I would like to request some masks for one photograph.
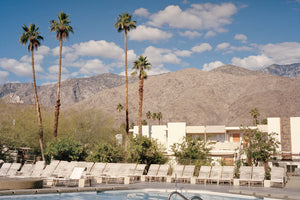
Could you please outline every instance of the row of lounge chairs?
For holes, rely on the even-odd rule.
[[[45,166],[44,162],[40,161],[35,164],[24,164],[22,167],[20,163],[4,163],[0,169],[0,176],[15,177],[38,177],[44,179],[44,184],[52,186],[65,185],[69,186],[74,185],[78,185],[80,179],[84,184],[99,183],[110,183],[127,184],[139,181],[174,182],[195,183],[226,183],[233,184],[234,178],[234,166],[201,166],[197,177],[193,175],[195,174],[195,165],[174,165],[172,172],[168,164],[161,165],[155,164],[150,165],[147,175],[144,175],[146,164],[120,163],[106,163],[78,162],[72,161],[72,162],[53,160],[49,165]],[[263,167],[257,167],[243,166],[239,169],[240,175],[239,179],[235,179],[240,185],[244,184],[253,185],[258,183],[262,185],[264,184],[265,171]],[[272,167],[271,172],[271,183],[279,183],[283,186],[285,182],[285,173],[284,168]]]

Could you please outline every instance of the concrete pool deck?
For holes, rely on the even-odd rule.
[[[272,198],[285,199],[296,200],[300,200],[300,188],[269,188],[259,187],[237,186],[209,184],[206,185],[202,184],[192,185],[194,184],[186,184],[178,183],[176,188],[174,183],[146,182],[142,183],[137,183],[128,185],[112,184],[105,185],[105,184],[98,185],[91,187],[57,187],[37,189],[15,190],[6,190],[0,191],[0,195],[11,195],[34,194],[61,193],[72,192],[102,191],[111,190],[116,190],[139,189],[154,189],[165,190],[169,192],[175,191],[175,190],[184,192],[188,190],[194,190],[215,192],[224,193],[239,194],[251,196],[255,196],[259,198],[263,199],[263,197]]]

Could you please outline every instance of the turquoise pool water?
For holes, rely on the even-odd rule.
[[[27,200],[35,199],[38,200],[61,200],[59,199],[68,200],[167,200],[168,196],[172,191],[155,190],[114,190],[116,191],[92,192],[65,193],[46,194],[24,195],[4,196],[0,196],[0,199],[6,199]],[[188,198],[190,198],[195,195],[200,196],[204,200],[240,200],[257,199],[257,198],[249,196],[236,195],[221,193],[217,193],[205,191],[187,191],[181,193]],[[175,199],[182,200],[182,198],[178,196],[174,195],[172,199],[175,200]]]

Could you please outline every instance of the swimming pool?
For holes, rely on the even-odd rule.
[[[43,194],[26,195],[0,196],[1,200],[5,199],[10,200],[14,199],[19,200],[29,200],[33,199],[40,200],[61,200],[59,199],[68,200],[167,200],[168,196],[172,191],[161,190],[153,189],[145,189],[141,190],[117,190],[98,192],[89,192],[67,193]],[[233,195],[235,194],[220,193],[205,191],[188,190],[181,193],[188,198],[190,198],[195,195],[200,196],[204,200],[247,200],[252,199],[254,200],[259,199],[251,196]],[[174,195],[171,199],[175,199],[182,200],[179,196]],[[263,198],[266,199],[272,200],[269,198]]]

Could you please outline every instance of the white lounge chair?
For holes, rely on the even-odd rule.
[[[151,164],[148,171],[146,177],[145,175],[146,181],[153,181],[155,178],[157,174],[159,168],[159,164]]]
[[[43,161],[37,161],[34,166],[33,170],[30,176],[33,177],[41,177],[44,169],[45,167],[45,162]]]
[[[42,172],[41,177],[42,177],[46,178],[51,176],[52,175],[59,164],[61,162],[58,160],[52,160],[50,164],[48,166],[47,164],[45,168]]]
[[[179,177],[182,177],[183,172],[184,168],[184,165],[174,165],[173,167],[172,174],[170,178],[170,182],[175,182],[175,181],[177,182]]]
[[[209,182],[211,183],[216,182],[218,185],[221,178],[222,170],[222,166],[213,166],[211,170],[211,173],[209,178],[208,179]]]
[[[254,185],[255,183],[259,183],[263,185],[262,186],[264,185],[265,171],[264,167],[253,167],[252,172],[251,180],[250,181],[250,186],[252,182]]]
[[[33,172],[34,164],[26,164],[26,163],[21,167],[20,171],[18,171],[16,175],[20,177],[27,177],[31,176],[32,170]]]
[[[54,178],[53,180],[53,184],[54,186],[63,185],[70,186],[74,186],[78,185],[79,179],[83,178],[83,172],[87,169],[84,167],[74,167],[74,168],[70,176],[69,177],[61,178]]]
[[[17,175],[17,171],[21,168],[21,163],[12,163],[12,164],[7,173],[6,176],[16,176]]]
[[[141,177],[143,176],[145,170],[146,164],[137,164],[137,165],[134,171],[133,175],[128,176],[131,178],[130,181],[131,182],[141,181]]]
[[[220,180],[220,182],[224,182],[223,183],[227,182],[231,185],[233,183],[234,171],[234,166],[223,166],[222,173]]]
[[[12,164],[13,163],[3,163],[1,168],[0,169],[0,176],[6,176]]]
[[[270,182],[271,186],[278,183],[281,184],[282,187],[284,187],[285,181],[285,169],[281,167],[272,167],[271,170],[271,178]]]
[[[95,182],[98,183],[102,183],[102,179],[101,177],[103,176],[103,172],[106,167],[107,163],[96,162],[93,166],[91,170],[90,171],[90,175],[92,176],[93,180],[97,181]]]
[[[155,181],[164,182],[166,181],[168,173],[169,167],[169,165],[167,164],[162,164],[164,165],[160,165],[159,169],[156,176],[155,177]]]
[[[250,183],[252,175],[252,166],[241,166],[239,170],[240,172],[239,183],[241,186],[241,183],[247,183],[250,187]]]
[[[191,182],[191,178],[194,176],[195,165],[185,165],[181,178],[179,175],[178,180],[178,182],[185,182],[189,183]]]
[[[205,185],[207,181],[210,176],[211,168],[211,166],[201,166],[200,169],[198,177],[196,179],[196,183],[201,183],[203,181]]]

